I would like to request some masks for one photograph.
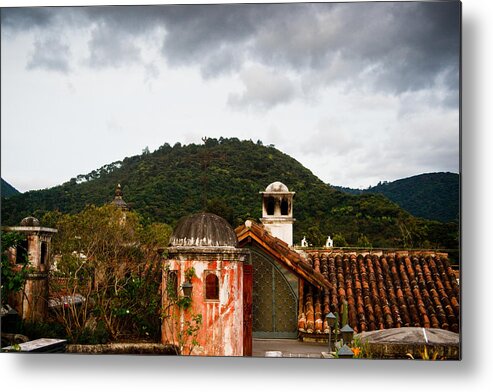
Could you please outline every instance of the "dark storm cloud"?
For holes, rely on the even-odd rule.
[[[118,7],[88,7],[64,9],[50,9],[38,8],[6,10],[2,14],[2,26],[8,31],[36,28],[43,32],[63,25],[80,26],[85,24],[94,27],[89,45],[90,53],[89,64],[96,66],[119,66],[124,63],[142,60],[134,39],[145,37],[160,29],[165,31],[159,44],[163,56],[170,66],[198,66],[203,76],[209,78],[240,71],[247,60],[270,68],[299,73],[303,89],[314,89],[338,83],[350,88],[361,88],[397,94],[431,88],[440,80],[452,92],[458,90],[459,44],[459,2],[397,3],[343,3],[255,5],[244,4]],[[444,104],[456,101],[448,98]],[[252,86],[245,85],[246,92]]]
[[[249,46],[252,45],[259,27],[264,24],[276,19],[285,7],[279,4],[279,11],[276,6],[268,5],[247,5],[228,4],[224,5],[171,7],[163,13],[166,27],[167,35],[162,47],[163,53],[170,64],[182,65],[192,63],[202,65],[204,57],[207,61],[207,74],[211,75],[221,73],[230,67],[225,67],[221,58],[225,56],[232,59],[238,58],[239,61],[233,61],[232,67],[239,67],[248,54]]]
[[[271,6],[255,5],[237,5],[206,7],[178,7],[165,17],[167,34],[163,47],[163,53],[171,64],[196,64],[200,66],[207,62],[209,76],[213,73],[210,63],[216,58],[219,66],[221,55],[247,60],[254,60],[273,67],[282,67],[316,75],[317,83],[344,79],[358,81],[359,76],[368,76],[365,71],[373,68],[371,75],[373,87],[395,93],[431,87],[441,72],[451,72],[454,76],[458,69],[459,39],[459,5],[455,3],[348,3],[344,4],[288,4]],[[347,66],[333,75],[330,71],[336,61],[341,61]],[[457,78],[449,78],[449,88],[457,88]],[[224,67],[217,66],[217,73],[222,74]],[[324,75],[328,80],[320,80],[320,75]]]
[[[305,84],[314,86],[338,83],[348,83],[351,87],[366,88],[397,94],[433,87],[438,77],[446,71],[456,75],[458,70],[459,36],[457,6],[453,7],[449,4],[405,3],[359,3],[332,6],[329,12],[317,12],[311,21],[305,17],[305,24],[301,19],[285,28],[274,29],[265,34],[261,34],[258,41],[257,54],[266,62],[276,65],[293,66],[301,72],[306,72]],[[457,89],[458,78],[449,78],[448,88]],[[323,9],[317,5],[313,8]]]
[[[54,16],[51,9],[42,7],[36,8],[25,7],[21,8],[1,8],[1,23],[2,27],[13,32],[27,30],[40,27],[48,27],[52,22]]]

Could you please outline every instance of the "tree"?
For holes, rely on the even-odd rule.
[[[348,244],[345,238],[342,234],[336,233],[333,238],[334,246],[339,247],[347,247],[348,245]]]
[[[364,248],[371,248],[372,246],[372,245],[367,236],[362,234],[358,237],[357,246],[357,247]]]
[[[76,342],[88,328],[93,330],[102,325],[107,332],[110,340],[116,340],[122,336],[141,335],[156,338],[159,334],[161,264],[160,249],[167,244],[171,230],[169,226],[155,223],[144,225],[141,217],[133,212],[123,211],[112,205],[107,205],[102,207],[88,206],[82,212],[72,215],[58,215],[57,223],[58,235],[53,238],[53,252],[59,256],[51,289],[61,294],[61,298],[65,298],[61,307],[56,308],[58,319],[65,326],[67,333]],[[75,301],[78,295],[81,301]]]
[[[226,203],[223,199],[218,198],[214,198],[207,201],[206,212],[213,213],[222,217],[226,220],[233,226],[235,225],[234,215],[234,211],[232,207]]]
[[[325,244],[326,237],[322,234],[319,227],[317,226],[313,226],[308,229],[307,238],[308,241],[311,246],[320,247],[324,246]]]

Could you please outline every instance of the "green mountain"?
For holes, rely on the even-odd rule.
[[[297,244],[304,235],[316,246],[325,243],[325,239],[329,234],[337,238],[335,245],[361,245],[379,247],[425,247],[458,248],[458,223],[443,223],[416,218],[380,194],[348,195],[324,183],[294,159],[271,146],[263,146],[261,142],[220,139],[207,139],[203,145],[192,144],[184,146],[178,143],[172,147],[166,143],[152,153],[148,152],[106,165],[85,175],[80,175],[61,185],[48,189],[28,192],[6,199],[2,199],[2,224],[17,224],[24,216],[31,215],[41,218],[44,212],[55,210],[68,213],[78,212],[87,204],[101,205],[112,200],[116,184],[121,183],[125,201],[135,210],[148,219],[173,225],[182,216],[205,209],[222,215],[234,226],[241,224],[248,218],[258,219],[261,215],[261,198],[259,194],[268,184],[280,180],[296,193],[294,201],[294,212],[296,220],[294,227],[294,239]]]
[[[390,182],[384,182],[364,190],[339,187],[335,188],[350,194],[356,195],[367,194],[381,194],[397,204],[413,215],[422,218],[444,222],[458,221],[460,203],[459,199],[460,193],[460,179],[459,174],[447,172],[431,173],[423,174]]]
[[[1,181],[1,191],[0,193],[2,198],[7,198],[21,193],[2,178]]]

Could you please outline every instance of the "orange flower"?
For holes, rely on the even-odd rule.
[[[354,347],[350,349],[354,352],[353,353],[355,358],[358,358],[361,353],[361,349],[357,347]]]

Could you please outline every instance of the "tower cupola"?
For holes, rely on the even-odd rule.
[[[295,220],[293,217],[293,199],[295,192],[290,192],[286,185],[278,181],[276,181],[267,186],[264,192],[260,192],[262,195],[262,216],[261,221],[266,228],[270,231],[272,235],[282,240],[292,247],[293,243],[293,223]]]

